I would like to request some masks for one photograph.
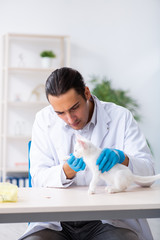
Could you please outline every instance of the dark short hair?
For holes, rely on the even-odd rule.
[[[73,88],[75,91],[85,99],[86,99],[85,94],[85,84],[82,76],[77,70],[67,67],[62,67],[64,68],[57,69],[51,73],[51,74],[48,78],[45,85],[45,89],[47,100],[49,95],[55,96],[59,96],[65,93],[69,90]]]

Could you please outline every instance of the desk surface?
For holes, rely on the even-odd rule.
[[[155,186],[148,188],[142,188],[133,186],[125,192],[110,194],[104,191],[104,187],[98,187],[95,195],[88,195],[88,187],[70,187],[65,189],[53,188],[19,188],[18,197],[18,202],[14,203],[0,203],[0,222],[18,222],[41,221],[82,220],[125,218],[160,218],[160,186]]]

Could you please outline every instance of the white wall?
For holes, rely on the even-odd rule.
[[[6,32],[29,33],[56,34],[66,34],[71,36],[71,66],[78,69],[88,81],[91,75],[106,76],[112,80],[113,86],[118,88],[129,89],[132,96],[137,100],[141,107],[141,113],[143,120],[140,125],[144,133],[152,146],[156,163],[156,168],[160,173],[160,134],[159,130],[160,124],[160,33],[160,0],[44,0],[0,0],[0,36]]]

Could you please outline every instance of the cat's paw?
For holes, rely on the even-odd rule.
[[[90,188],[88,190],[88,194],[91,195],[95,193],[95,190]]]
[[[111,186],[106,186],[105,191],[106,191],[111,194],[117,192],[114,190],[116,189]]]

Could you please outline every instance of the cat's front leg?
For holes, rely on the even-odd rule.
[[[88,194],[94,194],[95,192],[96,185],[98,181],[98,177],[99,179],[98,175],[95,175],[95,173],[92,177],[91,181],[89,185]]]

